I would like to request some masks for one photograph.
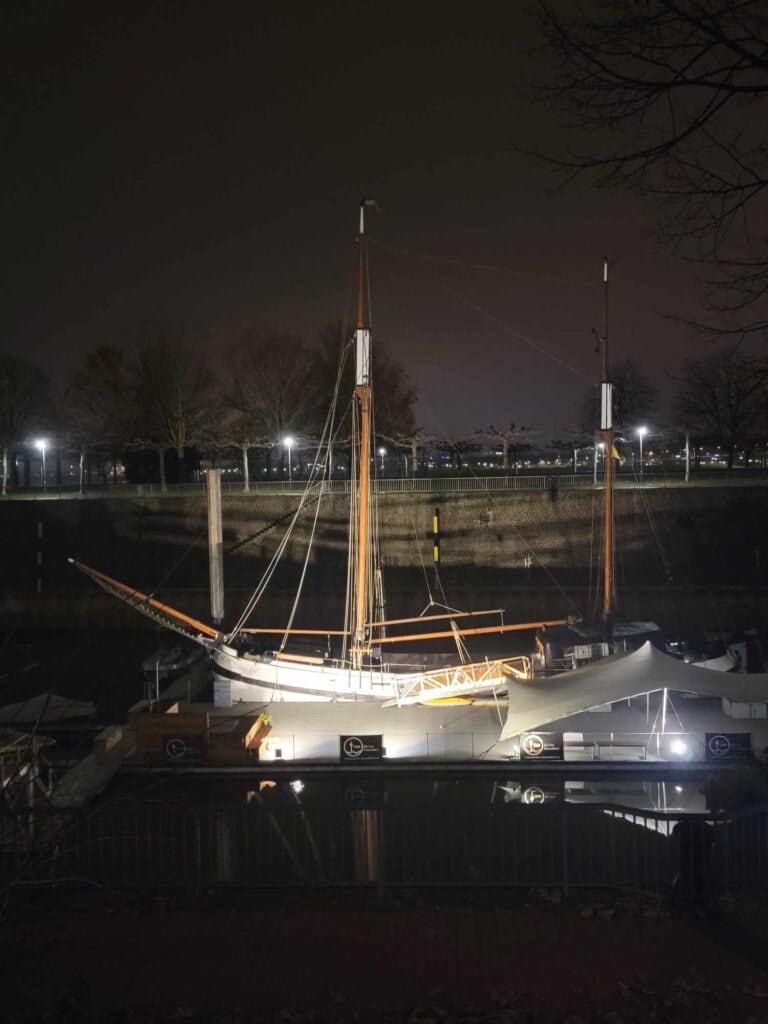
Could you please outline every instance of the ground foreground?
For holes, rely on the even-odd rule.
[[[768,958],[763,938],[733,926],[734,913],[727,906],[714,918],[699,911],[675,911],[641,898],[591,894],[570,899],[553,890],[509,895],[485,893],[470,899],[456,894],[336,895],[208,893],[195,899],[157,894],[129,895],[37,892],[9,902],[0,934],[0,952],[5,970],[3,1019],[15,1022],[220,1022],[283,1021],[292,1024],[367,1021],[406,1021],[410,1024],[548,1024],[556,1022],[768,1022]]]

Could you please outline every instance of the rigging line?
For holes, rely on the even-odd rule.
[[[301,597],[309,563],[312,552],[322,501],[322,493],[316,503],[312,526],[300,578],[284,635],[279,650],[283,652],[290,634]]]
[[[481,315],[553,361],[561,365],[578,376],[586,376],[582,371],[572,366],[528,337],[515,330],[495,316],[469,300],[454,290],[440,283],[439,287]]]
[[[206,524],[201,530],[186,549],[177,560],[167,571],[153,589],[148,592],[148,596],[152,598],[156,595],[157,591],[163,587],[182,562],[199,543],[202,537],[206,534],[208,528]]]
[[[435,604],[431,590],[427,571],[422,551],[418,539],[415,516],[412,504],[410,510],[412,525],[417,552],[418,553],[425,579],[425,585],[429,601],[428,607]]]
[[[411,250],[396,248],[383,243],[368,234],[367,240],[376,247],[396,255],[404,256],[457,266],[514,276],[528,276],[547,281],[567,284],[578,287],[596,288],[602,286],[598,283],[585,280],[581,281],[547,274],[542,274],[534,270],[501,267],[493,265],[481,264],[449,257],[443,257]]]
[[[273,555],[261,580],[249,599],[244,610],[230,635],[236,635],[252,613],[271,580],[301,513],[309,503],[312,490],[319,478],[322,489],[322,480],[321,471],[324,464],[321,454],[323,448],[330,449],[330,438],[333,432],[334,418],[343,370],[346,360],[346,351],[340,360],[332,400],[306,484],[298,505],[284,536]]]

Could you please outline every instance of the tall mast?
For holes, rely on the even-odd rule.
[[[357,323],[355,334],[355,394],[360,414],[360,436],[358,474],[359,486],[353,627],[351,658],[353,667],[360,668],[368,645],[365,630],[368,603],[369,535],[371,424],[371,341],[365,299],[366,271],[366,247],[364,213],[366,205],[375,205],[375,200],[365,199],[360,203],[358,244],[359,252]]]
[[[614,611],[614,559],[613,528],[613,432],[612,415],[613,409],[612,386],[609,379],[608,336],[608,282],[609,262],[606,257],[603,264],[603,327],[601,349],[601,427],[604,455],[604,553],[603,604],[602,617],[604,638],[610,641],[612,633],[612,618]]]

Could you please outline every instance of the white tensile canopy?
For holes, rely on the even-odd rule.
[[[554,721],[585,711],[596,706],[665,689],[753,703],[768,701],[768,674],[738,674],[707,669],[685,663],[659,651],[649,641],[636,651],[608,657],[583,668],[538,680],[509,680],[509,713],[500,738],[504,740]]]

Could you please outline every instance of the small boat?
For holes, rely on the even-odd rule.
[[[162,680],[170,679],[189,668],[202,657],[204,652],[201,648],[183,649],[179,646],[169,648],[160,648],[142,661],[142,670],[146,679],[151,680],[157,679]]]

